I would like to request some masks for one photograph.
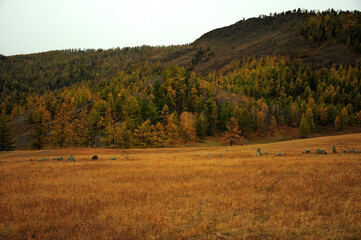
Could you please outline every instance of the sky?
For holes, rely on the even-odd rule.
[[[173,45],[190,43],[205,33],[216,28],[227,26],[245,18],[257,17],[262,14],[277,13],[298,8],[312,10],[325,10],[331,8],[345,10],[361,10],[361,0],[238,0],[152,0],[39,0],[0,0],[0,54],[7,56],[64,49],[75,49],[99,48],[106,49],[120,47],[129,47],[145,45]]]

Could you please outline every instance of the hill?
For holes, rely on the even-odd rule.
[[[0,152],[1,199],[0,204],[0,236],[4,239],[38,238],[43,239],[87,239],[91,238],[112,239],[314,239],[358,239],[361,235],[361,214],[360,210],[361,182],[360,154],[351,153],[341,154],[342,149],[361,149],[360,133],[340,136],[317,138],[258,145],[210,148],[154,149],[132,149],[120,150],[79,148],[33,151]],[[316,148],[327,150],[327,155],[314,155]],[[270,155],[257,156],[256,151],[259,147]],[[74,155],[76,162],[67,162],[68,155]],[[339,152],[334,154],[331,149],[334,144]],[[301,154],[307,149],[311,150],[311,154]],[[51,160],[64,156],[64,161]],[[99,160],[90,160],[95,153]],[[285,156],[275,156],[277,151]]]
[[[331,34],[314,44],[310,44],[306,35],[300,29],[303,24],[313,18],[321,15],[323,17],[331,15],[337,17],[337,13],[333,11],[326,13],[303,12],[295,10],[269,16],[262,15],[258,18],[253,18],[240,21],[232,25],[211,31],[203,35],[192,44],[197,50],[196,54],[188,47],[188,51],[178,52],[171,57],[158,57],[164,64],[177,64],[184,65],[191,61],[196,72],[206,74],[217,69],[221,68],[237,59],[252,58],[257,58],[269,56],[288,56],[293,60],[301,58],[304,62],[309,63],[315,68],[330,67],[334,64],[354,64],[356,60],[361,58],[360,52],[355,51],[355,48],[345,43],[348,41],[341,41],[336,34]],[[356,11],[356,18],[358,22],[358,26],[354,26],[355,36],[355,45],[359,46],[361,36],[359,15]],[[333,25],[340,25],[339,21]],[[324,28],[330,29],[331,25]],[[341,13],[341,15],[351,13]]]
[[[336,131],[342,132],[350,126],[354,129],[361,124],[361,66],[358,60],[360,56],[361,17],[359,12],[303,12],[299,10],[244,20],[232,25],[206,33],[190,45],[162,47],[143,46],[132,48],[101,50],[67,50],[0,58],[0,105],[1,119],[10,119],[10,124],[0,123],[2,137],[12,134],[17,148],[33,148],[77,146],[104,147],[114,148],[178,146],[231,132],[236,135],[250,139],[253,134],[264,137],[276,135],[279,127],[299,128],[302,119],[307,118],[307,126],[303,126],[302,135],[316,134],[320,126]],[[228,122],[238,123],[231,129]]]

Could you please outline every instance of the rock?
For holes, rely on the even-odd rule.
[[[257,155],[261,156],[262,155],[261,150],[259,147],[257,150]]]
[[[221,151],[218,155],[218,157],[221,157],[222,155]]]
[[[326,155],[327,155],[327,152],[324,150],[317,149],[315,152],[315,154]]]
[[[268,154],[270,153],[266,152],[261,155],[270,155]]]
[[[361,152],[357,150],[353,149],[350,149],[349,152],[352,153],[360,154]]]
[[[117,158],[113,157],[109,160],[117,160],[115,159]]]
[[[2,160],[0,160],[0,163],[2,163]]]
[[[98,156],[96,155],[92,155],[94,156],[90,159],[95,160],[99,159],[98,158]]]
[[[310,149],[306,149],[305,154],[307,154],[311,153]]]
[[[29,160],[32,161],[32,159]]]
[[[333,153],[337,153],[337,151],[335,145],[333,145],[332,148]]]
[[[69,162],[75,162],[75,157],[71,155],[67,160]]]
[[[63,157],[62,156],[58,158],[55,160],[62,161],[63,159]]]
[[[210,153],[208,151],[206,155],[209,156],[210,156]]]
[[[344,148],[341,153],[342,154],[346,154],[346,150]]]
[[[38,162],[48,161],[50,159],[48,158],[41,158],[43,159],[38,159]]]
[[[231,151],[228,149],[226,149],[226,151]]]
[[[278,152],[276,152],[276,156],[283,156],[283,154]]]

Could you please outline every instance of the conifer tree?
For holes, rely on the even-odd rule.
[[[181,133],[182,137],[185,143],[189,143],[187,142],[195,139],[195,118],[193,114],[192,113],[184,112],[180,115],[180,119]]]
[[[211,136],[214,135],[216,129],[217,119],[218,114],[217,111],[217,107],[216,103],[213,99],[209,98],[206,102],[206,107],[205,111],[207,126],[207,135]]]
[[[238,121],[238,125],[242,130],[242,134],[245,135],[253,130],[253,126],[251,116],[249,112],[246,108],[239,108],[237,105],[234,110],[234,116],[237,120]]]
[[[157,147],[163,147],[167,144],[168,140],[164,127],[159,121],[154,127],[154,130],[151,141],[152,141],[152,146]]]
[[[133,136],[133,143],[136,147],[137,146],[144,148],[147,147],[151,147],[152,143],[153,134],[154,130],[154,127],[151,123],[149,119],[148,120],[142,123],[138,128],[139,129],[135,129]]]
[[[222,134],[221,141],[224,144],[230,144],[230,146],[232,146],[236,144],[241,144],[244,142],[244,138],[245,137],[241,136],[241,129],[239,129],[237,121],[235,117],[231,117],[229,121],[227,122],[226,127],[226,132]]]
[[[358,126],[361,126],[361,110],[356,114],[355,119]]]
[[[10,151],[14,150],[13,141],[10,135],[10,131],[7,125],[7,117],[4,110],[1,112],[0,119],[0,151]]]
[[[275,117],[273,116],[271,116],[271,120],[269,126],[269,131],[272,137],[273,136],[274,136],[276,132],[277,128],[277,121]]]
[[[348,126],[349,120],[349,115],[347,109],[344,107],[341,112],[341,120],[340,118],[341,122],[342,128],[346,128]]]
[[[87,122],[87,116],[88,116],[84,109],[79,114],[74,120],[72,126],[72,134],[71,145],[74,146],[80,146],[86,143],[87,139],[87,128],[86,130]]]
[[[108,107],[104,120],[105,130],[104,135],[102,139],[102,143],[106,146],[110,148],[115,148],[116,137],[116,133],[114,123],[112,116],[111,108],[109,107]]]
[[[176,113],[177,112],[173,113],[168,117],[166,128],[166,132],[168,139],[168,143],[169,143],[171,147],[173,147],[178,143],[180,142],[180,129],[176,114]]]
[[[201,114],[196,118],[195,127],[195,131],[197,139],[199,142],[203,142],[206,138],[207,133],[206,122],[202,114]]]
[[[300,138],[304,138],[308,136],[311,132],[307,119],[303,116],[302,117],[299,128],[299,136]]]
[[[337,116],[335,120],[334,126],[335,124],[335,129],[339,131],[340,130],[342,129],[342,126],[340,118]]]
[[[62,148],[66,145],[70,143],[72,138],[73,133],[73,129],[71,125],[71,113],[68,106],[64,103],[63,103],[58,114],[56,115],[55,120],[54,126],[51,132],[50,133],[50,140],[53,144]]]
[[[123,122],[120,126],[115,128],[116,135],[116,139],[115,143],[116,147],[123,148],[128,148],[131,146],[132,138],[131,132],[127,127],[127,123],[125,122]]]
[[[315,126],[313,118],[313,113],[311,109],[309,107],[306,112],[306,118],[308,122],[310,129],[311,133],[314,132],[315,132],[316,128],[315,130]]]
[[[46,108],[41,105],[34,111],[33,128],[31,139],[32,137],[31,147],[38,150],[43,149],[48,141],[48,136],[47,138],[48,130],[48,124],[51,118],[49,111],[45,109]]]

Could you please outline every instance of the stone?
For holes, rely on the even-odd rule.
[[[42,159],[38,159],[38,162],[48,161],[50,159],[48,158],[40,158]]]
[[[337,153],[337,151],[335,145],[333,145],[332,148],[333,153]]]
[[[306,149],[305,154],[311,153],[310,149]]]
[[[341,153],[342,154],[346,154],[346,150],[344,148]]]
[[[261,155],[270,155],[268,154],[270,153],[266,152]]]
[[[226,151],[231,151],[228,149],[226,149]]]
[[[2,163],[2,160],[0,160],[0,163]]]
[[[208,151],[206,155],[209,156],[210,156],[210,153]]]
[[[116,160],[116,158],[114,157],[112,157],[111,160]]]
[[[350,149],[349,152],[352,153],[360,154],[361,152],[357,150],[353,149]]]
[[[262,155],[261,150],[259,147],[257,150],[257,155],[261,156]]]
[[[99,159],[98,158],[98,156],[96,155],[92,155],[94,156],[90,159],[95,160]]]
[[[221,151],[218,155],[218,157],[221,157],[222,155]]]
[[[283,156],[283,154],[278,152],[276,152],[276,156]]]
[[[315,151],[315,154],[326,155],[327,155],[327,152],[325,150],[321,149],[322,150],[318,149]]]
[[[75,162],[75,157],[71,155],[67,160],[69,162]]]
[[[63,157],[62,156],[58,158],[55,160],[62,161],[63,159]]]

